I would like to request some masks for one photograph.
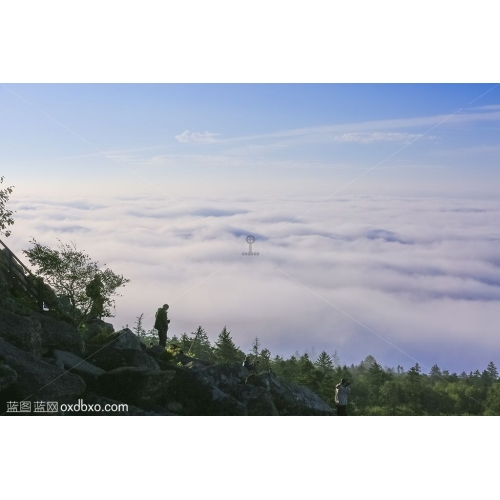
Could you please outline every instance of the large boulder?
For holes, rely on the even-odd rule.
[[[201,381],[217,386],[224,392],[231,392],[232,389],[245,381],[249,374],[249,371],[239,363],[230,363],[207,366],[192,362],[186,365],[186,367],[190,368]]]
[[[35,318],[31,316],[24,316],[5,310],[0,310],[0,337],[4,339],[16,347],[37,356],[42,355],[42,329],[39,321]]]
[[[84,342],[79,332],[76,327],[66,322],[58,320],[47,315],[41,314],[36,314],[41,324],[42,348],[44,353],[48,352],[54,349],[58,349],[71,352],[79,356],[84,355]]]
[[[17,375],[16,371],[9,367],[8,365],[0,364],[0,392],[1,392],[11,386],[17,379]],[[1,409],[0,407],[0,411],[4,411]]]
[[[100,376],[97,381],[95,388],[95,392],[102,396],[104,396],[136,406],[143,409],[147,409],[158,403],[164,403],[167,399],[166,395],[171,382],[175,375],[175,371],[152,371],[144,368],[128,367],[122,367],[110,371]]]
[[[88,362],[76,355],[67,351],[57,350],[53,350],[53,355],[55,360],[61,363],[66,370],[71,370],[71,372],[78,375],[88,384],[95,382],[97,378],[106,371]]]
[[[280,415],[330,415],[334,414],[332,408],[307,387],[299,386],[291,382],[286,381],[271,374],[267,373],[263,373],[252,378],[252,384],[259,387],[267,389],[270,393],[274,403]]]
[[[104,346],[90,355],[86,356],[86,360],[94,365],[99,367],[106,371],[109,371],[117,368],[128,367],[145,368],[154,371],[160,371],[160,368],[154,359],[140,349],[119,349],[108,346]]]
[[[114,332],[114,326],[110,323],[98,319],[94,319],[81,326],[81,333],[83,338],[86,343],[92,341],[96,336],[100,334],[109,335]]]
[[[141,347],[139,338],[128,328],[124,328],[113,335],[114,339],[113,338],[112,342],[110,338],[110,346],[116,349],[133,349],[142,350]]]
[[[82,378],[53,365],[46,363],[36,356],[21,350],[0,338],[0,360],[9,365],[17,374],[17,380],[1,395],[17,401],[28,399],[35,401],[55,401],[62,402],[79,396],[85,391],[86,385]]]
[[[177,402],[181,404],[186,415],[247,415],[244,405],[228,394],[222,391],[217,387],[209,382],[202,379],[193,371],[185,368],[172,366],[176,372],[175,377],[169,387],[166,404],[173,402]]]
[[[159,345],[154,345],[150,347],[148,347],[143,351],[145,352],[150,356],[157,360],[160,356],[164,355],[165,351],[165,347],[163,347]]]
[[[239,384],[231,389],[231,395],[244,405],[249,416],[278,416],[279,413],[268,390],[262,387],[258,387],[246,384]]]

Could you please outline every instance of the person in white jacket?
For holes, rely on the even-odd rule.
[[[349,382],[345,379],[341,379],[340,383],[336,385],[335,397],[335,401],[337,410],[337,416],[347,416],[347,397],[350,391],[349,386]]]

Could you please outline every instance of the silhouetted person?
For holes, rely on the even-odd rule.
[[[169,307],[168,304],[165,304],[157,310],[154,328],[158,330],[159,340],[159,345],[166,348],[168,325],[170,322],[167,317],[167,311]]]
[[[273,367],[269,367],[268,371],[270,375],[271,375],[275,377],[276,377],[276,375],[273,369],[271,368]]]
[[[92,280],[87,284],[86,289],[86,295],[90,298],[92,302],[91,309],[89,315],[89,319],[101,319],[104,312],[104,287],[100,275],[96,274]]]
[[[336,385],[335,400],[337,411],[337,416],[347,416],[347,397],[349,393],[349,387],[350,383],[345,379],[341,379],[340,383]]]

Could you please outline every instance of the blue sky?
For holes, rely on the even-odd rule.
[[[50,172],[69,183],[116,176],[117,163],[104,156],[106,152],[138,174],[143,171],[151,179],[165,179],[165,172],[156,168],[162,160],[169,165],[167,180],[174,182],[192,174],[211,182],[224,172],[230,182],[240,182],[249,176],[238,167],[249,164],[269,181],[309,178],[319,185],[338,179],[342,182],[353,177],[346,169],[368,169],[383,161],[374,179],[400,189],[410,183],[423,181],[419,167],[427,167],[426,180],[444,184],[453,179],[456,189],[487,188],[499,180],[497,165],[500,109],[497,89],[488,84],[464,85],[347,85],[343,84],[327,85],[200,85],[61,85],[9,85],[0,91],[2,168],[15,177],[31,176],[44,177]],[[213,171],[213,158],[217,158],[218,173]],[[400,168],[395,172],[386,173],[387,167]],[[182,161],[189,162],[189,172],[181,165]],[[267,165],[259,168],[262,159]]]
[[[417,359],[420,364],[458,370],[484,368],[498,344],[492,328],[499,321],[500,279],[497,253],[500,179],[500,88],[494,84],[454,85],[283,85],[277,84],[255,85],[10,85],[0,86],[0,174],[16,187],[11,202],[18,214],[9,245],[19,253],[32,235],[46,244],[72,239],[98,260],[133,279],[117,303],[116,326],[130,323],[142,312],[149,317],[160,303],[171,303],[173,333],[193,330],[201,323],[213,340],[225,323],[245,351],[257,333],[274,354],[337,349],[345,362],[358,362],[371,352],[382,364],[410,366]],[[255,234],[261,255],[253,261],[242,259],[245,234]]]

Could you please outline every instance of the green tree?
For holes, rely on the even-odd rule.
[[[336,350],[335,350],[331,357],[333,364],[334,367],[340,366],[340,358]]]
[[[179,343],[182,351],[187,354],[190,350],[193,343],[193,341],[185,331],[181,336]]]
[[[372,365],[377,363],[376,359],[371,355],[369,355],[362,361],[361,366],[366,370],[368,370]]]
[[[421,414],[421,369],[417,361],[417,363],[409,369],[406,375],[407,388],[409,397],[409,402],[411,409],[412,407],[413,414]]]
[[[218,337],[217,341],[215,343],[214,354],[217,361],[221,363],[226,363],[242,361],[242,354],[241,350],[237,347],[231,337],[231,336],[225,325]]]
[[[193,356],[198,359],[211,362],[215,362],[215,356],[209,339],[207,334],[203,328],[199,326],[196,332],[192,332],[192,343],[190,348],[188,354]]]
[[[55,250],[39,243],[33,238],[30,242],[34,246],[30,249],[22,251],[28,258],[31,265],[37,267],[36,274],[44,279],[52,288],[59,297],[67,299],[70,306],[67,312],[74,324],[79,326],[89,319],[92,309],[93,301],[86,291],[87,286],[98,275],[102,285],[101,289],[102,299],[102,317],[112,317],[111,309],[114,308],[115,302],[112,297],[120,295],[115,291],[130,281],[121,275],[115,274],[110,268],[101,271],[97,261],[92,261],[90,257],[82,251],[78,251],[75,244],[64,244],[59,240],[59,249]]]
[[[431,369],[430,372],[430,377],[432,381],[436,381],[442,378],[442,374],[440,369],[437,364],[434,364]]]
[[[260,352],[260,363],[259,368],[261,372],[265,372],[269,370],[269,368],[271,365],[271,352],[268,348],[263,348]]]
[[[322,351],[314,363],[317,368],[324,373],[328,372],[332,370],[333,370],[333,363],[332,358],[325,352],[327,351]]]
[[[144,314],[142,313],[140,316],[136,317],[136,321],[132,329],[134,333],[138,336],[139,340],[149,348],[150,344],[157,345],[159,342],[157,331],[153,329],[146,331],[143,326],[143,318]]]
[[[10,186],[4,189],[0,189],[0,235],[4,235],[5,237],[9,237],[12,232],[6,228],[14,224],[13,214],[14,212],[6,208],[6,204],[9,200],[9,197],[13,190],[13,186]],[[0,184],[4,183],[3,182],[4,178],[3,175],[0,179]]]
[[[260,348],[261,344],[259,338],[256,336],[252,344],[252,353],[255,357],[256,359],[257,360],[260,354]]]
[[[486,369],[490,376],[491,380],[495,381],[498,380],[498,372],[497,368],[493,362],[492,360],[487,366],[487,368]]]
[[[485,408],[484,415],[500,416],[500,383],[497,382],[490,387],[488,391],[487,396],[485,403]]]

